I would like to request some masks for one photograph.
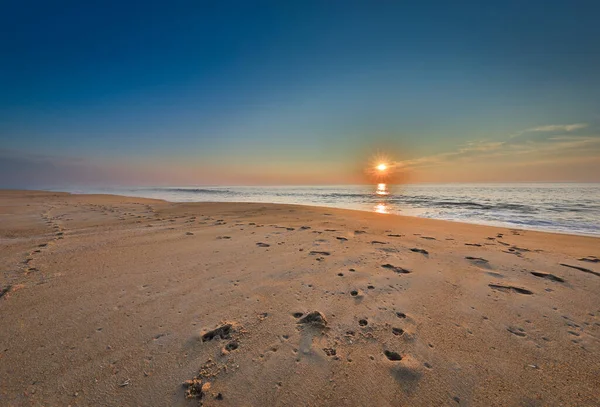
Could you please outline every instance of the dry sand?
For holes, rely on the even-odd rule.
[[[0,191],[0,404],[4,406],[186,406],[201,403],[207,406],[359,406],[598,406],[600,394],[600,262],[600,240],[596,238],[524,231],[336,209],[284,205],[213,203],[177,204],[154,200],[109,196],[17,191]]]

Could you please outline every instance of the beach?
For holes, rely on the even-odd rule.
[[[221,406],[598,406],[600,383],[600,238],[522,230],[333,208],[262,203],[174,203],[160,200],[110,195],[78,195],[56,192],[0,190],[0,406],[186,406],[190,405]]]

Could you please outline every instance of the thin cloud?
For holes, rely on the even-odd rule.
[[[527,162],[533,159],[538,159],[543,156],[556,158],[563,157],[570,157],[597,156],[600,163],[600,136],[569,136],[561,135],[538,139],[516,139],[502,142],[484,141],[472,142],[459,146],[456,150],[408,160],[402,162],[402,168],[414,170],[439,167],[461,163],[472,162],[489,163],[494,161],[501,162],[511,162],[520,161]]]
[[[552,132],[571,132],[589,127],[587,123],[573,123],[575,124],[557,125],[550,125],[540,126],[524,130],[514,134],[510,137],[517,137],[527,133]]]
[[[577,124],[561,125],[550,125],[538,127],[529,130],[532,131],[541,132],[548,132],[565,131],[570,132],[588,127],[588,124],[584,123],[575,123]]]
[[[414,168],[427,166],[428,167],[459,160],[478,157],[484,155],[488,155],[502,149],[506,143],[504,142],[480,141],[472,141],[460,146],[456,151],[446,152],[405,161],[402,162],[402,168]]]

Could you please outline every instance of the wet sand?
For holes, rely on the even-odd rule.
[[[598,406],[600,382],[600,238],[525,231],[337,209],[271,204],[221,203],[178,204],[140,198],[0,190],[0,406],[172,406],[264,406],[268,405],[385,406]]]

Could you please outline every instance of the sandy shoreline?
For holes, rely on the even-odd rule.
[[[198,405],[198,399],[186,400],[183,382],[195,378],[211,386],[203,391],[203,405],[356,405],[597,406],[600,370],[600,238],[529,231],[339,209],[270,204],[222,203],[172,203],[151,199],[27,191],[0,191],[0,322],[0,405]],[[312,310],[322,312],[327,323],[298,323]],[[218,335],[202,336],[218,326],[230,326]]]

